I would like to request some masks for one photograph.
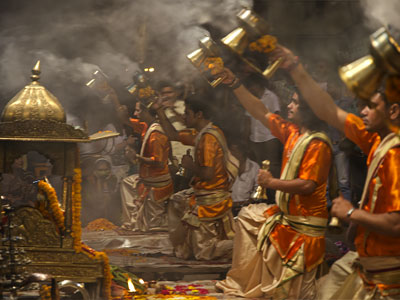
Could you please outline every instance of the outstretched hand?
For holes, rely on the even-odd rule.
[[[217,70],[215,69],[211,69],[211,73],[212,73],[215,79],[220,78],[224,79],[222,81],[223,84],[230,85],[235,81],[236,77],[231,70],[225,67],[221,70],[222,69],[218,69],[218,72],[212,72]]]
[[[288,70],[291,70],[294,66],[298,64],[298,57],[294,55],[292,51],[289,49],[281,45],[277,45],[275,49],[270,53],[269,57],[271,61],[275,61],[282,57],[283,61],[282,64],[281,62],[280,68]]]

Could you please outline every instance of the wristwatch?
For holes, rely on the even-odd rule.
[[[346,214],[346,215],[349,219],[350,217],[354,211],[355,209],[353,206]]]

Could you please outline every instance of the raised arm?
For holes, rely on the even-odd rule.
[[[165,133],[170,141],[179,141],[179,133],[171,123],[165,113],[164,108],[163,106],[157,103],[152,104],[152,109],[154,109],[157,113],[160,124],[164,130]]]
[[[294,56],[290,50],[281,46],[277,46],[277,48],[273,51],[271,59],[275,60],[281,57],[284,59],[281,68],[286,69],[289,73],[303,97],[317,116],[328,123],[329,125],[333,126],[342,131],[344,130],[345,121],[348,113],[337,106],[331,96],[319,86],[319,85],[309,74],[304,68],[302,64],[298,62],[298,58]]]
[[[269,127],[269,116],[271,113],[266,106],[262,103],[260,99],[253,95],[245,86],[241,84],[238,78],[228,69],[224,67],[224,71],[217,76],[224,78],[223,83],[231,87],[235,95],[244,108],[256,119],[260,121],[264,126]]]

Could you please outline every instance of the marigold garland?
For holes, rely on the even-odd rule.
[[[81,242],[81,232],[82,234],[80,216],[82,199],[81,196],[81,190],[82,174],[80,168],[75,168],[74,173],[72,191],[72,234],[74,241],[74,248],[76,253],[80,253],[84,249],[83,253],[92,258],[102,261],[103,267],[103,292],[107,299],[111,299],[111,283],[112,277],[109,263],[109,259],[106,253],[100,251],[96,251]]]
[[[170,299],[189,300],[217,300],[217,298],[212,296],[203,296],[183,295],[166,295],[158,294],[156,295],[135,295],[134,298],[136,300],[153,300]]]
[[[203,71],[210,71],[213,76],[222,72],[224,67],[224,63],[221,57],[207,57],[204,61],[203,63],[204,69]]]
[[[44,181],[39,181],[38,185],[39,191],[43,192],[46,196],[49,202],[49,205],[52,216],[56,224],[61,231],[65,231],[64,216],[64,212],[61,208],[57,198],[57,195],[54,188],[51,185]]]
[[[151,97],[155,95],[155,91],[149,86],[148,86],[144,88],[140,88],[138,93],[138,97],[141,99],[146,99]]]
[[[111,269],[109,263],[109,259],[106,253],[105,252],[97,251],[91,248],[83,243],[81,243],[81,249],[84,254],[93,259],[102,261],[103,267],[103,293],[107,298],[108,299],[112,299],[111,292],[111,282],[113,277],[111,273]]]
[[[257,40],[251,43],[250,42],[249,49],[252,51],[254,51],[262,53],[268,53],[272,51],[276,48],[277,41],[276,37],[269,35],[265,35],[263,36]]]
[[[42,285],[40,288],[39,295],[40,293],[40,300],[52,300],[51,293],[51,286],[46,285]]]
[[[71,234],[73,238],[74,248],[77,253],[81,252],[81,222],[80,218],[82,197],[81,199],[81,190],[82,174],[80,168],[75,168],[74,171],[72,190],[72,232]]]
[[[101,261],[103,266],[103,293],[108,299],[112,299],[111,294],[111,283],[112,277],[109,262],[109,258],[105,252],[96,251],[81,242],[81,223],[80,219],[81,205],[82,200],[81,195],[81,190],[82,174],[80,168],[75,168],[74,172],[72,188],[72,229],[71,235],[73,238],[73,243],[75,252],[78,253],[82,252],[93,259]],[[50,208],[56,224],[61,230],[65,230],[64,219],[64,213],[61,209],[58,201],[56,192],[52,186],[44,181],[40,181],[38,184],[39,190],[46,194],[50,204]]]

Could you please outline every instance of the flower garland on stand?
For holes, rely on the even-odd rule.
[[[72,190],[72,230],[71,234],[73,238],[73,242],[75,251],[77,253],[81,252],[81,233],[82,235],[81,226],[81,222],[80,218],[82,198],[81,197],[81,188],[82,176],[80,168],[75,168],[74,171]]]
[[[57,195],[55,190],[50,184],[45,181],[41,180],[38,184],[39,192],[45,194],[49,202],[49,206],[52,219],[53,219],[57,226],[61,231],[65,231],[64,216],[64,212],[61,208],[58,201]],[[48,216],[48,212],[43,212],[43,210],[46,210],[46,207],[42,207],[40,204],[39,209],[42,213],[44,216]]]
[[[81,242],[81,225],[80,216],[82,199],[81,196],[81,190],[82,174],[80,168],[75,168],[74,172],[72,190],[72,230],[71,235],[73,238],[73,243],[75,252],[78,253],[82,252],[91,258],[102,262],[103,266],[103,294],[109,299],[111,299],[111,283],[112,277],[109,263],[109,259],[106,253],[92,249]],[[38,185],[39,191],[45,194],[49,200],[51,212],[55,222],[59,229],[63,231],[65,230],[64,219],[64,211],[61,210],[54,188],[48,183],[44,181],[40,181]]]

